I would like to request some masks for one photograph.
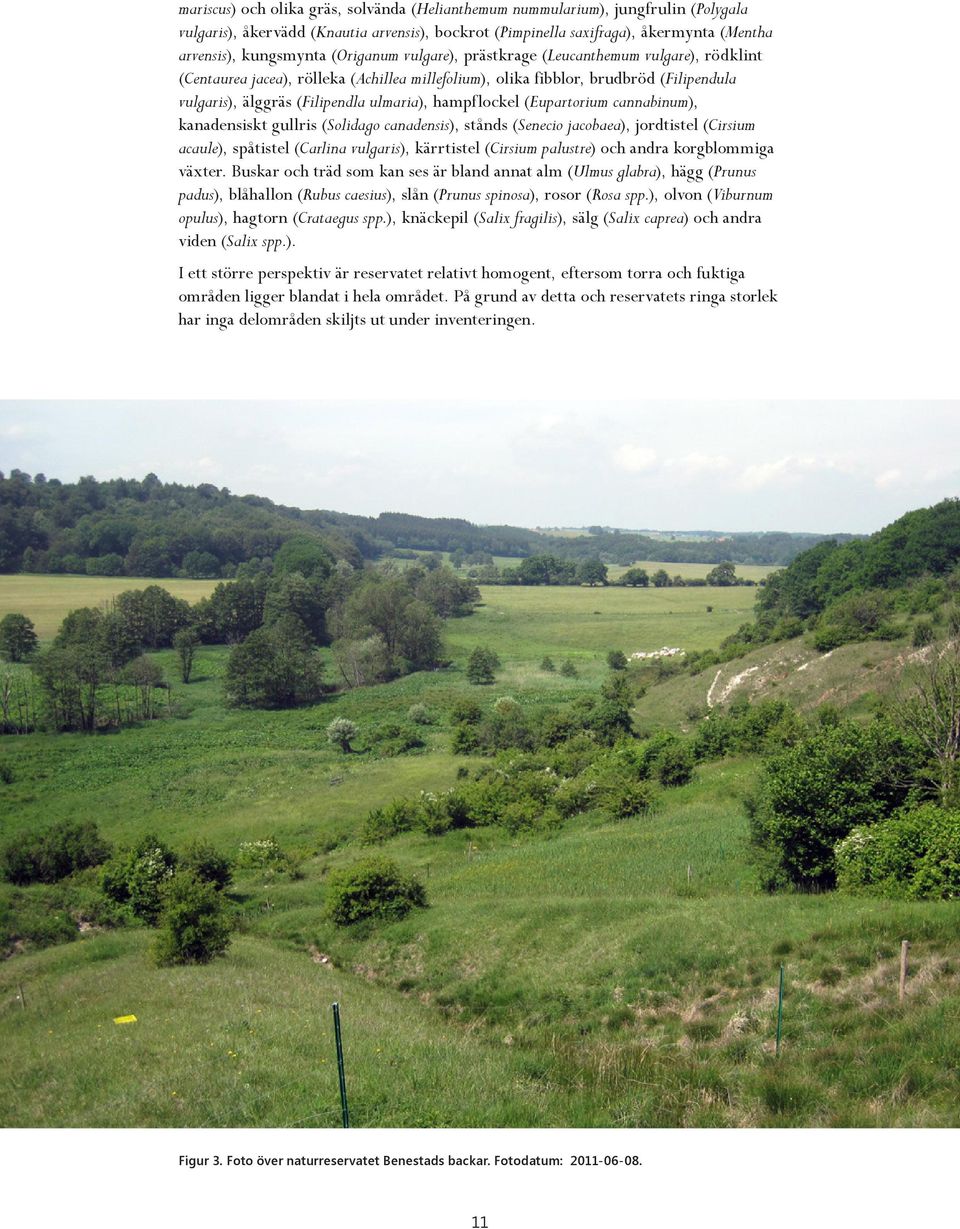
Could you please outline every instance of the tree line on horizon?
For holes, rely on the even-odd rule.
[[[773,532],[668,539],[595,527],[579,536],[550,535],[515,526],[480,526],[459,518],[428,518],[390,511],[375,517],[283,506],[256,495],[239,496],[207,482],[194,486],[163,482],[152,472],[142,479],[117,478],[101,482],[87,475],[73,484],[16,469],[0,476],[0,573],[79,574],[86,575],[233,579],[245,568],[268,569],[278,549],[293,536],[319,539],[335,557],[358,567],[365,561],[412,552],[436,552],[468,556],[524,558],[545,554],[574,563],[592,556],[609,565],[625,565],[651,558],[668,563],[783,565],[824,536]]]

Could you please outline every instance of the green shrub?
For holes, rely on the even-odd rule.
[[[621,650],[610,650],[606,656],[607,665],[612,670],[621,671],[626,669],[628,662],[625,653]]]
[[[553,749],[550,757],[551,765],[557,773],[564,777],[576,777],[594,762],[600,749],[593,737],[582,731],[568,738]]]
[[[649,778],[657,774],[659,762],[666,751],[683,745],[679,736],[671,731],[661,730],[656,732],[643,742],[636,754],[635,758],[636,772],[643,779]]]
[[[411,706],[407,712],[407,716],[410,721],[417,725],[430,725],[434,724],[435,720],[434,716],[428,707],[420,702]]]
[[[519,797],[504,806],[499,818],[500,825],[512,834],[530,830],[535,827],[543,812],[543,807],[535,798],[527,797]]]
[[[464,788],[447,790],[444,796],[444,806],[452,828],[471,828],[476,826],[476,820],[477,810],[473,803],[472,794],[476,794],[476,789]]]
[[[407,799],[392,800],[386,807],[372,809],[364,819],[360,838],[362,843],[367,844],[379,843],[412,829],[415,825],[417,814],[417,807]]]
[[[560,674],[565,677],[573,678],[578,677],[578,672],[575,664],[572,659],[566,659],[561,665],[560,670]]]
[[[918,620],[913,629],[912,644],[914,648],[919,648],[927,646],[933,642],[935,633],[933,625],[930,620]]]
[[[822,614],[814,638],[815,646],[821,651],[829,651],[845,643],[875,638],[882,639],[889,638],[892,630],[886,621],[893,605],[890,593],[881,589],[854,591],[832,603]]]
[[[733,724],[724,714],[712,712],[699,724],[692,738],[691,747],[695,761],[700,762],[721,759],[727,754],[733,742],[734,736]]]
[[[554,747],[563,743],[577,733],[582,728],[569,705],[561,709],[550,709],[543,713],[540,719],[538,735],[540,744],[546,747]]]
[[[461,723],[454,728],[451,739],[451,752],[456,755],[471,754],[479,749],[480,742],[478,732],[471,724]]]
[[[583,728],[590,730],[595,735],[597,742],[610,747],[625,735],[630,735],[632,731],[632,722],[628,704],[623,701],[604,697],[593,703],[589,713],[583,723]]]
[[[824,653],[830,652],[854,639],[846,630],[833,625],[828,625],[816,628],[812,638],[813,645],[819,652]]]
[[[247,869],[282,868],[288,863],[288,857],[274,837],[268,837],[253,841],[242,842],[238,848],[235,864],[238,868]]]
[[[233,919],[222,895],[211,882],[203,882],[189,873],[178,873],[164,885],[162,893],[162,909],[158,921],[159,930],[152,948],[153,957],[158,965],[203,964],[224,953],[229,945]]]
[[[554,662],[550,656],[546,654],[541,661],[540,666],[541,670],[551,673],[556,671],[556,667]]]
[[[447,805],[447,797],[443,794],[439,795],[429,791],[421,791],[417,813],[417,822],[428,835],[438,836],[449,830],[452,825],[452,818]]]
[[[815,731],[796,745],[764,762],[758,794],[750,805],[751,838],[761,857],[768,888],[790,883],[805,889],[831,887],[835,879],[834,846],[855,827],[876,823],[900,809],[910,798],[912,781],[916,780],[921,763],[916,748],[884,721],[876,721],[866,728],[849,721]]]
[[[806,732],[806,725],[787,701],[766,699],[752,705],[745,697],[741,704],[731,709],[733,744],[738,751],[749,753],[769,751],[792,745]]]
[[[99,874],[95,867],[88,870],[77,872],[61,884],[66,896],[67,904],[71,914],[77,923],[102,928],[116,928],[128,925],[134,920],[133,912],[127,904],[121,904],[106,894],[101,886]]]
[[[426,744],[418,729],[413,726],[407,726],[397,722],[387,722],[376,731],[375,745],[377,754],[384,757],[390,757],[423,748]]]
[[[9,882],[20,885],[35,883],[55,883],[76,871],[103,863],[110,853],[110,847],[101,836],[93,822],[75,823],[64,820],[37,834],[21,835],[7,842],[0,853],[0,866],[4,878]]]
[[[14,771],[7,763],[0,763],[0,783],[5,784],[11,784],[14,780]]]
[[[602,809],[613,818],[623,820],[647,813],[650,809],[653,802],[653,789],[649,782],[644,781],[614,780],[600,787]]]
[[[907,899],[951,899],[960,897],[960,812],[942,810],[932,804],[897,815],[872,826],[855,828],[836,845],[837,888],[848,893]]]
[[[694,759],[693,752],[688,744],[679,741],[665,746],[656,760],[656,776],[663,787],[676,787],[688,783],[693,775]]]
[[[325,913],[337,925],[348,925],[366,918],[377,918],[395,920],[404,916],[414,907],[425,907],[427,902],[424,886],[413,877],[403,874],[395,864],[385,859],[370,858],[331,872],[327,881]]]
[[[191,844],[180,856],[178,864],[179,869],[191,874],[199,881],[212,884],[217,890],[224,890],[232,881],[232,867],[230,859],[210,845],[198,841]]]
[[[174,875],[177,864],[177,856],[154,835],[147,835],[133,849],[116,853],[103,867],[100,879],[101,890],[117,904],[128,906],[135,917],[150,924],[155,924],[162,908],[162,890],[167,880]]]
[[[514,700],[496,710],[477,727],[476,732],[480,749],[490,751],[516,749],[529,750],[534,747],[536,739],[521,707]]]
[[[13,892],[0,903],[0,938],[4,950],[8,952],[16,945],[26,943],[40,948],[74,940],[79,934],[78,926],[68,907],[61,885],[45,885]]]
[[[567,817],[585,812],[599,805],[600,795],[600,788],[595,780],[579,777],[563,781],[554,795],[554,805],[560,816]]]
[[[455,724],[475,725],[481,721],[483,714],[481,706],[475,701],[466,697],[457,701],[453,706],[450,713],[451,721]]]
[[[761,749],[766,752],[774,752],[795,745],[806,735],[808,728],[806,721],[792,709],[788,709],[781,719],[769,727],[765,733]]]
[[[840,710],[836,705],[828,702],[822,704],[816,709],[815,716],[817,722],[821,728],[833,728],[840,724],[842,717]]]

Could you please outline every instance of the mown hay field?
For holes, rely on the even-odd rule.
[[[145,588],[153,583],[162,586],[174,596],[193,603],[210,594],[218,582],[214,580],[189,580],[170,578],[154,579],[135,577],[97,577],[16,574],[0,576],[0,618],[9,613],[22,613],[31,619],[41,640],[52,639],[66,614],[79,607],[100,607],[124,591]]]

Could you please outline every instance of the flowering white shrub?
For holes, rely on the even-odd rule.
[[[242,842],[239,847],[236,862],[239,867],[248,869],[275,866],[283,863],[286,856],[277,841],[271,837],[253,841]]]

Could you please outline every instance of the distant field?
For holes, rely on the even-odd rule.
[[[707,563],[672,563],[659,561],[641,560],[630,565],[644,568],[651,574],[660,569],[665,570],[671,578],[678,575],[685,579],[694,578],[704,578],[714,565]],[[767,565],[752,565],[736,564],[737,575],[743,579],[759,582],[778,569]],[[492,555],[493,561],[498,568],[515,568],[522,562],[522,558],[500,555]],[[608,574],[611,581],[616,580],[627,570],[627,565],[610,564],[608,568]],[[413,561],[400,559],[392,561],[398,564],[405,565]],[[450,552],[440,552],[447,562],[450,558]],[[416,554],[425,556],[434,553],[426,551],[417,551]]]
[[[680,574],[684,579],[697,578],[705,578],[714,565],[706,563],[674,563],[646,560],[637,562],[629,566],[643,567],[650,575],[663,568],[671,578]],[[759,582],[778,569],[767,565],[755,565],[735,564],[737,576],[743,579]],[[627,570],[626,566],[610,565],[608,569],[609,579],[616,580]]]
[[[609,649],[620,649],[627,654],[669,646],[691,651],[715,646],[751,616],[756,590],[747,587],[654,589],[483,586],[481,590],[483,605],[470,617],[448,622],[445,637],[454,653],[467,654],[476,643],[487,644],[501,656],[506,666],[535,666],[545,654],[574,657],[578,665],[602,674],[606,672],[605,656]]]
[[[23,613],[32,620],[41,639],[46,639],[55,635],[63,618],[70,610],[87,606],[96,607],[125,591],[144,588],[154,584],[160,585],[175,596],[193,603],[210,594],[219,581],[213,580],[153,579],[137,577],[115,577],[54,576],[17,574],[0,576],[0,618],[11,612]]]

